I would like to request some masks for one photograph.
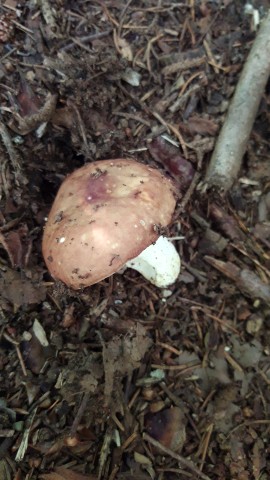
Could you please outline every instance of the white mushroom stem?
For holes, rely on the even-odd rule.
[[[156,242],[145,249],[135,258],[127,262],[125,266],[133,269],[139,272],[149,281],[156,286],[161,288],[165,288],[174,283],[177,279],[180,272],[181,261],[178,253],[173,245],[167,237],[160,236]]]

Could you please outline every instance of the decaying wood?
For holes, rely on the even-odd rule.
[[[270,10],[259,30],[242,72],[227,114],[225,122],[220,132],[206,175],[204,186],[206,188],[213,186],[221,188],[225,191],[229,189],[237,177],[241,164],[243,156],[246,150],[247,144],[260,102],[262,96],[270,73]]]

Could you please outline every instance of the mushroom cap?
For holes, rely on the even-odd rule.
[[[77,289],[92,285],[111,275],[117,271],[129,260],[134,258],[159,237],[159,229],[168,225],[171,221],[176,202],[175,188],[173,182],[156,169],[133,160],[120,158],[113,160],[103,160],[90,163],[76,170],[67,177],[60,187],[48,217],[44,232],[42,247],[44,258],[51,275],[55,278],[60,280],[72,288]]]

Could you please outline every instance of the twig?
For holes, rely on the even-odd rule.
[[[16,351],[24,376],[27,377],[27,372],[23,358],[21,352],[19,348],[19,342],[17,341],[5,332],[4,331],[3,335],[6,340],[15,346]]]
[[[88,392],[86,392],[83,397],[82,401],[75,418],[72,425],[70,433],[70,437],[74,437],[76,434],[78,426],[85,411],[88,401],[90,397],[90,393]]]
[[[72,108],[76,115],[77,119],[77,121],[78,129],[80,133],[84,144],[85,150],[89,156],[89,149],[87,140],[87,136],[85,126],[81,116],[79,110],[75,104],[70,100],[67,101],[67,106],[71,108]]]
[[[164,446],[146,433],[143,434],[143,439],[151,444],[155,447],[159,449],[164,453],[173,458],[189,469],[194,473],[204,480],[210,480],[210,478],[199,470],[193,463],[193,462],[176,453],[170,449]]]
[[[270,9],[260,28],[247,59],[239,80],[232,100],[227,115],[225,122],[221,130],[213,153],[210,162],[202,188],[205,190],[209,187],[213,186],[221,188],[225,191],[229,189],[237,177],[256,115],[270,72]]]
[[[207,310],[209,307],[206,308],[202,306],[192,306],[191,309],[191,311],[199,311],[203,312],[206,317],[208,317],[223,326],[223,328],[233,331],[235,334],[239,335],[239,331],[231,325],[228,322],[228,320],[219,318],[217,315],[214,315],[208,312]]]
[[[200,470],[202,470],[205,463],[205,458],[206,460],[207,453],[209,446],[211,436],[213,431],[214,425],[213,423],[209,425],[206,430],[206,433],[202,442],[202,458],[200,468]]]
[[[26,377],[28,376],[24,361],[19,347],[18,345],[15,345],[16,352],[21,366],[22,371],[24,376]]]
[[[170,365],[154,364],[154,363],[150,365],[154,369],[166,370],[173,371],[186,371],[187,369],[192,370],[192,369],[201,368],[201,363],[197,363],[190,365],[185,364],[181,365]]]
[[[73,39],[73,42],[66,45],[61,48],[60,50],[64,51],[68,51],[72,49],[76,46],[76,43],[74,43],[74,40],[79,40],[81,44],[88,42],[90,43],[91,42],[96,39],[99,39],[108,36],[112,31],[112,29],[110,29],[105,31],[87,35],[87,36],[80,37]]]
[[[83,49],[89,53],[91,54],[92,52],[90,48],[80,41],[81,40],[75,37],[70,37],[73,42],[82,49]]]
[[[241,269],[236,265],[229,261],[228,262],[224,262],[208,255],[204,256],[204,260],[219,271],[235,282],[236,286],[241,290],[243,294],[249,296],[252,300],[258,299],[263,301],[270,306],[270,285],[263,282],[257,274],[247,268]]]
[[[129,114],[131,113],[119,112],[113,112],[113,115],[119,116],[128,119],[130,119],[143,124],[150,128],[151,127],[151,123],[137,115]]]

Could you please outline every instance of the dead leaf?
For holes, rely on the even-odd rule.
[[[97,480],[97,476],[91,474],[85,475],[81,474],[65,468],[63,467],[57,467],[54,472],[40,475],[39,479],[42,480]]]
[[[252,455],[253,467],[252,466],[254,478],[255,480],[259,480],[262,469],[264,469],[266,465],[265,450],[265,446],[262,439],[258,438],[254,444],[253,449]]]
[[[231,477],[229,478],[235,478],[243,480],[250,480],[250,473],[248,470],[248,462],[246,454],[246,451],[244,447],[243,442],[238,440],[237,436],[232,435],[230,440],[230,444],[229,469]]]
[[[237,388],[233,385],[228,385],[223,388],[218,390],[213,402],[210,403],[207,408],[207,414],[214,419],[215,426],[216,430],[226,434],[230,431],[233,426],[234,418],[237,412],[239,412],[240,407],[236,404],[237,396]]]
[[[46,298],[46,290],[45,286],[32,283],[30,280],[24,277],[24,274],[11,269],[5,267],[5,271],[1,271],[0,286],[0,296],[7,300],[11,303],[18,309],[21,305],[33,304],[37,304],[42,301]]]
[[[229,238],[233,240],[237,239],[239,240],[243,240],[244,236],[236,220],[233,216],[228,214],[224,209],[214,203],[212,203],[209,208],[209,212],[212,219],[217,225],[224,234]]]
[[[113,390],[115,375],[118,374],[125,375],[133,372],[133,370],[139,367],[142,359],[151,346],[153,341],[147,336],[147,332],[145,328],[139,324],[137,324],[135,333],[128,333],[125,337],[116,336],[106,344],[103,344],[103,358],[105,374],[105,387],[104,392],[106,400],[110,399]]]
[[[150,412],[146,415],[145,420],[145,428],[148,434],[159,442],[166,447],[174,451],[181,451],[186,439],[186,421],[184,413],[182,409],[178,407],[171,407],[154,413]]]
[[[32,241],[28,235],[28,228],[26,224],[22,224],[17,230],[10,231],[6,233],[0,233],[0,242],[8,255],[11,264],[13,268],[19,267],[21,268],[26,267],[28,262],[32,247]]]
[[[253,229],[252,228],[255,237],[260,240],[264,240],[269,241],[270,237],[270,223],[268,222],[264,223],[257,223]]]
[[[238,337],[232,334],[230,339],[233,346],[231,352],[233,356],[240,365],[244,368],[256,367],[261,359],[263,352],[263,348],[260,342],[254,339],[250,342],[241,343]]]
[[[209,29],[209,25],[211,21],[211,17],[210,16],[206,16],[201,18],[197,21],[197,24],[199,28],[201,35],[205,35],[208,31]]]
[[[199,356],[193,352],[191,353],[185,350],[179,355],[177,364],[181,365],[185,365],[188,367],[194,366],[193,373],[194,377],[197,378],[200,387],[204,392],[208,392],[218,387],[223,386],[229,385],[231,381],[229,374],[228,364],[227,363],[224,354],[224,348],[222,345],[214,352],[213,350],[209,355],[209,362],[212,366],[195,366],[201,363]]]
[[[52,120],[51,118],[52,123],[56,125],[63,126],[71,130],[76,122],[76,118],[74,113],[68,106],[56,109],[52,116]]]
[[[21,116],[23,117],[37,113],[40,105],[40,102],[38,98],[33,91],[29,83],[24,76],[22,72],[18,72],[20,73],[20,90],[17,97],[17,103],[18,101]]]
[[[42,326],[37,319],[36,319],[30,332],[24,332],[24,339],[21,343],[21,350],[24,357],[25,363],[27,367],[34,373],[38,374],[41,370],[44,365],[46,360],[52,353],[52,351],[47,340],[46,334]]]
[[[80,383],[83,390],[85,391],[94,393],[96,390],[98,385],[98,381],[96,377],[90,372],[82,376],[81,381]]]
[[[23,480],[21,475],[21,471],[19,470],[18,470],[15,475],[15,477],[13,477],[13,480]]]
[[[218,129],[218,125],[212,120],[207,118],[201,117],[197,116],[199,115],[195,115],[191,117],[190,116],[188,122],[189,123],[184,126],[188,128],[189,133],[192,135],[200,134],[201,135],[206,135],[215,136],[216,133]]]
[[[62,370],[61,377],[62,378],[61,385],[61,393],[65,398],[75,391],[82,391],[94,393],[96,392],[97,388],[101,383],[101,379],[104,374],[103,365],[101,364],[99,354],[92,353],[87,356],[79,354],[75,357],[70,359],[66,368]]]
[[[11,480],[11,473],[12,471],[10,466],[6,460],[2,459],[1,461],[0,459],[0,476],[1,480]]]
[[[76,304],[72,303],[66,307],[64,311],[62,320],[61,324],[63,327],[64,328],[69,328],[73,325],[75,324],[75,318],[74,313],[75,309],[75,305]]]
[[[35,113],[30,114],[23,117],[18,113],[14,113],[14,117],[18,124],[17,126],[12,122],[10,122],[9,126],[12,130],[21,135],[26,135],[32,131],[38,128],[41,124],[45,124],[52,119],[56,106],[57,96],[50,93],[48,93],[45,99],[43,106]]]
[[[199,242],[199,251],[204,254],[220,256],[221,255],[228,244],[228,240],[226,239],[222,236],[211,229],[207,228],[204,233],[201,240]]]
[[[174,178],[178,181],[180,190],[187,188],[190,184],[193,178],[194,174],[194,169],[191,163],[184,158],[180,153],[179,149],[171,145],[167,142],[161,137],[157,137],[150,143],[148,147],[149,151],[152,156],[156,161],[164,166]]]
[[[127,41],[127,40],[120,37],[118,35],[114,29],[114,40],[116,48],[119,54],[125,59],[131,62],[133,59],[133,53],[130,45]]]

